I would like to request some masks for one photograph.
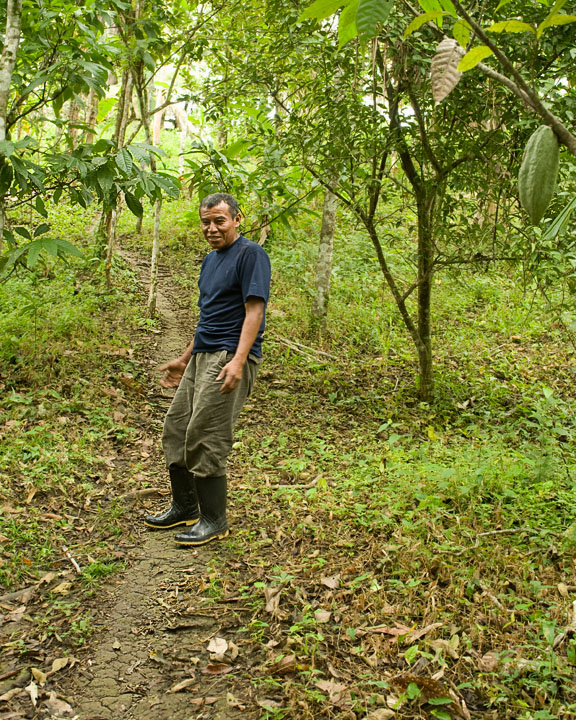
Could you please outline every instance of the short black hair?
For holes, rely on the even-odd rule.
[[[203,209],[210,209],[224,202],[228,207],[232,218],[235,218],[240,212],[240,210],[238,202],[231,194],[219,192],[207,196],[200,202],[199,211]]]

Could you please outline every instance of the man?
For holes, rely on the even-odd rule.
[[[270,263],[266,252],[258,245],[238,233],[241,220],[238,203],[232,195],[217,193],[204,198],[199,209],[202,231],[213,250],[204,258],[198,283],[200,316],[193,341],[182,355],[160,368],[166,373],[160,383],[165,387],[178,387],[164,423],[163,448],[172,486],[172,505],[161,515],[145,517],[145,525],[154,528],[169,528],[182,525],[189,526],[174,537],[178,544],[196,546],[225,537],[228,533],[226,510],[227,487],[226,460],[233,444],[233,429],[242,406],[253,387],[261,357],[262,334],[265,326],[265,308],[269,297]]]

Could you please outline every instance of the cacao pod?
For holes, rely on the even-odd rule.
[[[521,205],[525,209],[534,225],[538,224],[542,218],[553,196],[555,190],[559,163],[559,143],[553,130],[548,126],[543,125],[537,128],[528,141],[524,153],[519,173],[518,180],[519,197]]]

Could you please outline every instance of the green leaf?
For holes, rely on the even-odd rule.
[[[496,12],[501,8],[510,3],[512,1],[510,0],[501,0],[496,9]]]
[[[56,242],[58,249],[58,254],[62,253],[80,257],[84,256],[81,250],[67,240],[61,238],[57,238],[55,242]]]
[[[39,196],[37,196],[35,200],[35,208],[36,210],[42,217],[47,218],[48,216],[43,199]]]
[[[307,19],[314,18],[318,20],[322,20],[334,14],[341,7],[348,4],[347,0],[316,0],[298,17],[298,22],[300,22]]]
[[[57,188],[54,192],[52,197],[52,201],[56,204],[58,203],[61,197],[63,192],[62,188]]]
[[[576,196],[570,200],[560,213],[548,225],[542,236],[542,240],[547,241],[563,235],[568,225],[572,213],[576,206]]]
[[[103,192],[105,193],[109,192],[112,187],[114,180],[114,176],[111,170],[107,164],[98,169],[96,176],[98,183],[102,189]]]
[[[358,34],[356,23],[356,15],[359,5],[359,0],[353,0],[353,2],[344,9],[340,15],[338,27],[339,48],[341,48]]]
[[[536,32],[534,28],[530,24],[516,20],[506,20],[494,24],[485,29],[490,32],[503,33]]]
[[[22,237],[28,240],[32,240],[32,237],[29,231],[26,227],[21,226],[17,226],[13,228],[15,232]]]
[[[143,217],[143,208],[141,203],[130,191],[125,191],[124,195],[125,195],[126,204],[128,208],[135,216],[139,218]]]
[[[451,714],[443,710],[436,709],[432,709],[434,710],[431,710],[431,715],[439,720],[452,720],[452,718]]]
[[[406,693],[408,698],[412,700],[420,696],[421,692],[419,687],[416,683],[412,682],[408,685]]]
[[[460,19],[454,24],[453,31],[453,36],[457,41],[462,48],[464,48],[467,46],[470,39],[471,29],[469,25],[465,20]]]
[[[118,101],[118,98],[106,98],[101,100],[98,105],[97,122],[102,122],[111,111]]]
[[[380,26],[386,22],[394,3],[394,0],[360,0],[356,16],[356,24],[359,38],[364,41],[372,38],[377,34]]]
[[[572,15],[562,15],[558,14],[554,16],[547,19],[542,23],[538,27],[537,34],[537,38],[540,38],[542,34],[548,27],[564,25],[569,23],[576,22],[576,16]]]
[[[430,12],[436,11],[440,11],[443,9],[440,0],[418,0],[419,5],[425,13]]]
[[[16,147],[14,143],[8,140],[0,141],[0,154],[6,157],[10,157],[13,153]]]
[[[429,704],[434,705],[447,705],[453,702],[452,698],[446,697],[438,697],[436,698],[430,698],[428,701]]]
[[[457,68],[458,72],[465,72],[475,67],[480,62],[494,53],[488,46],[480,45],[470,50],[460,61]]]
[[[439,18],[443,17],[445,13],[442,11],[431,11],[423,14],[415,18],[412,21],[405,30],[403,36],[405,38],[409,37],[410,35],[421,27],[428,22],[439,19]]]
[[[447,12],[449,15],[455,19],[457,18],[457,13],[452,1],[453,0],[440,0],[440,4],[443,10]]]
[[[35,229],[34,233],[34,237],[36,238],[41,235],[44,234],[49,231],[50,227],[50,225],[46,223],[42,223]]]
[[[131,155],[129,151],[125,148],[121,148],[115,157],[117,167],[125,174],[129,176],[132,171],[133,165],[133,160]]]

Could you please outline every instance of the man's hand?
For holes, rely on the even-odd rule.
[[[165,374],[160,381],[160,385],[165,388],[178,387],[187,365],[186,361],[181,358],[178,358],[167,363],[158,369]]]
[[[220,392],[224,394],[231,393],[238,385],[242,379],[243,375],[243,368],[244,364],[241,359],[234,357],[224,366],[217,377],[217,381],[224,380],[220,388]]]

